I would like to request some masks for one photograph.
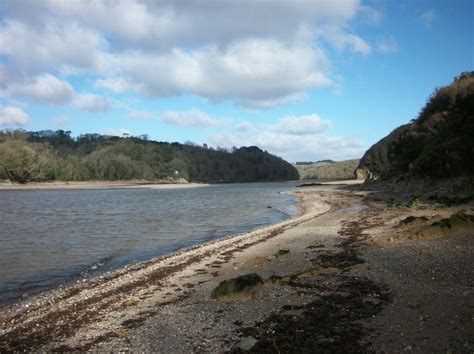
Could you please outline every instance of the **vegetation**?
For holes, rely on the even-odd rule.
[[[474,176],[474,72],[466,72],[455,78],[452,84],[438,89],[429,97],[428,101],[417,118],[409,123],[398,128],[389,135],[370,148],[361,160],[359,168],[368,171],[368,175],[374,178],[387,178],[395,176],[403,176],[419,178],[426,177],[441,179],[470,176]]]
[[[348,160],[339,162],[335,162],[331,160],[325,160],[319,161],[315,163],[305,163],[295,164],[295,168],[297,169],[302,180],[316,180],[339,179],[346,179],[355,178],[355,171],[359,163],[358,158],[353,160]]]
[[[169,143],[149,141],[147,136],[121,138],[88,133],[75,138],[71,137],[71,132],[62,130],[52,131],[27,132],[22,130],[0,131],[0,180],[24,183],[32,181],[44,181],[127,180],[134,179],[154,181],[172,180],[181,178],[197,182],[242,182],[288,180],[298,179],[298,174],[295,168],[280,158],[263,151],[256,147],[235,148],[231,151],[202,147],[192,144]]]

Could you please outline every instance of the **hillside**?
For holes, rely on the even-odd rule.
[[[355,171],[359,163],[358,158],[353,160],[349,160],[337,162],[322,161],[314,163],[296,164],[294,166],[298,171],[301,180],[316,180],[339,179],[349,179],[355,177]]]
[[[185,144],[150,141],[146,136],[121,138],[94,134],[87,134],[74,138],[70,136],[70,132],[61,130],[55,131],[26,132],[18,130],[16,131],[0,131],[0,180],[8,180],[19,183],[49,181],[125,180],[135,179],[153,181],[173,180],[183,178],[192,182],[246,182],[292,180],[298,179],[298,172],[293,166],[282,159],[256,147],[243,147],[229,151],[198,146],[194,144]]]
[[[474,175],[474,72],[466,72],[457,77],[450,85],[437,89],[430,97],[418,117],[407,124],[401,126],[372,146],[365,154],[361,160],[357,172],[359,178],[370,179],[408,178],[413,179],[427,178],[440,179],[447,179],[459,177],[470,177]]]

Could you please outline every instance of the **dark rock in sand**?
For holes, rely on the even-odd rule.
[[[241,350],[247,351],[254,347],[257,342],[257,341],[254,337],[250,336],[249,336],[242,338],[238,345],[238,348],[243,349]]]
[[[275,255],[275,257],[280,258],[284,257],[289,255],[290,251],[286,249],[280,249]]]
[[[213,298],[223,301],[239,300],[251,298],[255,291],[265,283],[258,274],[254,273],[250,273],[228,280],[222,281],[217,288],[215,288],[211,294]]]
[[[400,221],[399,225],[401,226],[404,225],[411,225],[415,223],[415,222],[422,221],[427,221],[428,219],[427,217],[421,216],[423,217],[408,216],[408,217]]]
[[[304,184],[299,185],[296,187],[305,187],[320,186],[324,184],[320,183],[306,183]]]

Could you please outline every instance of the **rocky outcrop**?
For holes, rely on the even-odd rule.
[[[358,178],[363,179],[414,178],[427,178],[443,179],[470,176],[474,176],[474,72],[467,72],[457,77],[452,84],[438,89],[433,93],[417,118],[409,123],[401,126],[372,146],[363,156],[358,167]]]

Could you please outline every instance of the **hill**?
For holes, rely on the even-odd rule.
[[[353,160],[348,160],[339,162],[335,162],[330,160],[326,160],[314,163],[298,163],[293,166],[298,170],[301,180],[316,180],[339,179],[349,179],[355,177],[355,171],[359,163],[358,158]]]
[[[450,85],[437,89],[430,97],[418,117],[407,124],[401,126],[375,144],[365,153],[360,162],[357,172],[359,178],[370,179],[383,179],[396,178],[421,179],[425,178],[438,179],[450,179],[460,177],[474,177],[474,72],[466,72],[455,78]]]
[[[121,138],[94,134],[87,134],[74,138],[70,136],[70,131],[52,131],[27,132],[20,130],[14,131],[0,131],[0,180],[8,180],[21,183],[43,181],[131,180],[132,179],[156,181],[183,179],[194,182],[246,182],[292,180],[298,179],[298,172],[293,166],[282,159],[254,146],[235,148],[231,151],[203,147],[192,144],[185,144],[150,141],[146,136]]]

